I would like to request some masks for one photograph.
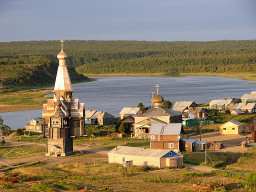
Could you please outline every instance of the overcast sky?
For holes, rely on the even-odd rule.
[[[0,41],[47,40],[73,39],[78,40],[137,40],[160,41],[202,41],[225,40],[245,40],[256,39],[256,0],[61,0],[0,0]]]

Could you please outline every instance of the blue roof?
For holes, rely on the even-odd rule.
[[[192,143],[197,142],[197,140],[195,139],[186,139],[184,138],[181,140]]]
[[[181,157],[181,155],[173,151],[171,151],[169,152],[162,157]],[[171,155],[170,156],[170,154],[171,154]]]

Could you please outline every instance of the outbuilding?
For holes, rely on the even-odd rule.
[[[244,128],[243,124],[238,121],[237,121],[233,119],[234,120],[231,120],[223,124],[220,128],[220,133],[223,134],[238,134],[242,133]]]
[[[132,166],[146,166],[162,168],[169,167],[179,167],[183,165],[183,156],[170,150],[166,149],[148,149],[135,147],[121,146],[117,146],[108,153],[108,162],[110,163],[114,163],[121,164],[125,166],[127,165]]]

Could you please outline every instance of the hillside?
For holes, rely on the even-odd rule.
[[[85,78],[77,74],[76,71],[82,75],[99,74],[150,74],[154,73],[158,74],[203,73],[231,73],[229,72],[239,73],[244,72],[251,73],[256,71],[256,40],[240,41],[222,41],[200,42],[165,42],[143,41],[94,41],[66,40],[64,50],[69,56],[67,62],[70,68],[70,75],[72,80],[79,81]],[[56,56],[60,49],[60,45],[59,41],[24,41],[22,42],[4,42],[0,43],[0,75],[3,83],[6,85],[20,84],[25,85],[38,84],[42,85],[54,82],[57,68],[57,60]]]

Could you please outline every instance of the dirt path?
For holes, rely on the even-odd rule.
[[[6,159],[0,158],[0,164],[2,164],[7,167],[0,169],[0,170],[4,170],[9,168],[11,167],[15,168],[32,164],[37,163],[38,161],[42,162],[49,161],[55,161],[57,160],[53,157],[47,157],[43,154],[40,155],[32,156],[24,158],[16,159]],[[82,155],[86,153],[97,153],[106,156],[109,150],[108,149],[100,148],[91,148],[87,146],[74,146],[74,151],[79,151],[80,153],[80,155]],[[5,137],[6,144],[7,143],[11,146],[39,146],[46,147],[46,144],[44,143],[26,142],[12,141],[11,139],[12,135]],[[62,163],[70,161],[70,157],[72,156],[69,156],[61,158],[58,159],[58,163]],[[12,164],[22,164],[17,166],[12,166]]]
[[[190,168],[188,169],[193,169],[198,171],[209,172],[216,170],[218,170],[218,169],[210,167],[202,166],[198,165],[186,164],[184,162],[184,166]]]

